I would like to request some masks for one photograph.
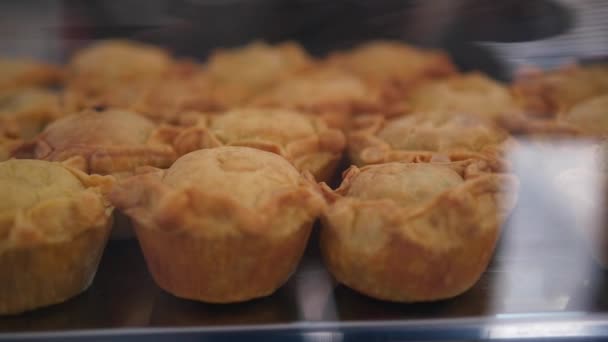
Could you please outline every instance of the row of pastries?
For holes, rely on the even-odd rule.
[[[553,135],[601,139],[608,129],[604,111],[608,99],[607,66],[570,66],[548,72],[530,71],[508,86],[478,72],[460,73],[446,54],[387,41],[374,41],[318,59],[293,42],[271,45],[258,41],[242,47],[215,50],[204,63],[174,57],[167,50],[135,42],[115,40],[98,42],[75,53],[64,67],[24,60],[0,60],[0,277],[0,314],[14,314],[65,301],[90,286],[109,235],[129,218],[153,278],[160,287],[179,297],[215,303],[239,302],[272,294],[296,269],[315,221],[321,219],[320,245],[326,266],[338,282],[374,298],[402,302],[432,301],[457,296],[473,286],[490,262],[503,222],[515,204],[518,181],[509,168],[505,153],[523,135]],[[341,184],[333,190],[328,184],[343,170]]]

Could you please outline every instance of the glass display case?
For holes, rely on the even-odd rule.
[[[416,340],[469,341],[474,340],[592,340],[608,338],[608,274],[602,264],[608,248],[606,229],[605,149],[596,140],[518,136],[514,145],[504,153],[506,162],[519,180],[518,201],[501,230],[494,254],[485,272],[471,289],[451,299],[408,304],[383,301],[368,297],[336,282],[324,264],[319,245],[321,222],[316,222],[299,266],[286,283],[272,295],[242,303],[210,304],[178,298],[159,288],[149,272],[137,239],[109,241],[90,289],[63,303],[17,315],[0,316],[0,340],[192,340],[215,339],[222,340],[385,341]],[[575,61],[594,64],[608,56],[608,5],[602,1],[587,0],[531,1],[337,1],[300,0],[291,2],[263,0],[247,1],[184,0],[172,1],[24,1],[0,2],[0,53],[5,57],[31,57],[64,64],[74,52],[93,41],[118,37],[142,41],[166,48],[177,56],[203,60],[216,48],[239,46],[256,39],[275,43],[293,39],[317,57],[375,39],[399,40],[419,46],[444,49],[462,71],[477,70],[508,83],[529,66],[548,69]],[[342,170],[350,165],[344,159]]]

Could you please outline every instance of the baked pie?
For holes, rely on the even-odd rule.
[[[608,64],[597,64],[585,66],[573,65],[564,66],[558,69],[545,72],[538,70],[529,70],[523,73],[517,78],[512,86],[513,93],[528,115],[543,118],[552,118],[558,113],[570,110],[573,106],[587,99],[608,93]]]
[[[143,115],[157,122],[176,122],[179,118],[181,114],[191,112],[200,112],[219,111],[224,107],[223,103],[214,97],[212,84],[201,67],[193,63],[183,62],[177,64],[161,81],[153,82],[146,87],[142,89],[138,96],[131,98],[130,102],[124,106]]]
[[[217,101],[226,107],[230,107],[242,104],[247,100],[261,91],[276,84],[284,78],[311,68],[314,62],[311,56],[296,43],[287,42],[273,46],[263,42],[254,42],[242,47],[227,49],[218,49],[213,52],[205,66],[206,73],[214,87],[213,94]]]
[[[12,91],[25,88],[51,86],[59,84],[62,80],[63,76],[63,72],[61,68],[53,65],[25,59],[8,59],[0,58],[0,93],[7,91]]]
[[[85,290],[92,282],[110,230],[112,208],[103,196],[112,186],[112,178],[100,176],[90,176],[57,163],[34,160],[12,160],[0,162],[0,186],[3,195],[0,199],[0,298],[0,315],[15,314],[65,301]]]
[[[414,89],[407,97],[407,101],[412,111],[417,112],[430,112],[434,111],[447,112],[458,112],[474,114],[483,117],[502,123],[507,120],[513,115],[519,114],[520,110],[514,98],[507,87],[479,72],[473,72],[450,77],[445,79],[427,82]]]
[[[143,116],[124,110],[113,110],[99,111],[89,110],[84,112],[63,117],[50,124],[33,140],[24,144],[14,152],[16,157],[23,158],[32,158],[53,161],[68,161],[71,165],[91,174],[116,175],[133,172],[137,167],[147,165],[161,167],[168,167],[177,157],[171,143],[172,136]]]
[[[433,301],[457,296],[473,286],[486,268],[492,256],[502,223],[515,202],[514,193],[518,183],[513,176],[495,172],[487,161],[471,159],[452,163],[390,163],[366,166],[360,169],[354,166],[345,172],[343,182],[337,190],[333,191],[324,185],[323,189],[330,204],[323,216],[320,245],[326,265],[337,281],[359,292],[378,299],[400,302]]]
[[[22,139],[30,139],[34,137],[50,122],[61,116],[61,110],[58,95],[52,91],[34,88],[23,89],[3,92],[0,93],[0,125],[4,134],[10,137]]]
[[[535,137],[564,138],[579,138],[604,139],[608,138],[608,118],[607,114],[608,102],[608,92],[606,94],[588,98],[579,102],[568,109],[559,112],[549,119],[530,119],[525,127],[525,132],[531,136]]]
[[[389,97],[397,99],[401,98],[403,91],[407,90],[418,83],[426,80],[445,77],[456,73],[456,68],[447,54],[437,51],[420,49],[395,41],[374,41],[360,45],[350,51],[335,53],[329,56],[328,63],[353,73],[367,82],[382,88]]]
[[[169,54],[162,49],[141,43],[124,40],[106,40],[94,44],[81,50],[73,56],[68,65],[67,85],[64,96],[65,107],[72,111],[77,111],[88,108],[99,107],[116,107],[129,108],[131,103],[135,101],[150,84],[161,80],[172,68],[174,63]]]
[[[269,295],[284,283],[295,269],[305,248],[312,224],[323,208],[324,202],[315,182],[300,174],[286,159],[275,154],[253,148],[228,146],[194,151],[181,157],[167,170],[149,168],[138,175],[122,181],[110,196],[111,201],[132,218],[138,238],[152,276],[160,287],[179,297],[214,303],[238,302]]]
[[[293,164],[298,170],[311,172],[317,180],[329,181],[337,167],[346,144],[342,131],[328,128],[322,120],[295,111],[280,109],[262,109],[244,108],[233,110],[220,114],[201,116],[193,127],[188,128],[181,133],[175,140],[176,149],[180,155],[202,148],[210,148],[222,146],[244,146],[261,149],[283,156]]]
[[[383,112],[389,109],[383,107],[383,102],[379,93],[368,86],[358,78],[346,72],[333,68],[318,68],[313,71],[295,76],[283,81],[273,88],[252,99],[248,104],[255,107],[292,109],[320,116],[331,128],[346,129],[351,116],[355,114]]]
[[[470,114],[446,112],[433,112],[425,113],[421,112],[388,119],[379,115],[360,116],[353,121],[353,127],[348,136],[348,149],[351,162],[359,166],[397,161],[407,162],[422,161],[450,161],[474,158],[498,161],[504,157],[507,148],[514,143],[509,134],[484,118]]]

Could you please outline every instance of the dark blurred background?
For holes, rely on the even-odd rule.
[[[347,48],[370,39],[396,39],[423,46],[446,49],[462,69],[481,69],[498,78],[507,80],[516,66],[532,63],[550,66],[575,58],[590,58],[608,55],[608,2],[603,0],[506,0],[498,1],[476,0],[331,0],[112,0],[108,1],[54,0],[7,0],[0,2],[0,50],[3,55],[29,55],[56,61],[65,61],[74,50],[96,39],[126,37],[164,46],[178,55],[203,59],[213,48],[240,45],[256,39],[274,42],[290,39],[299,41],[315,55],[322,55],[332,50]]]

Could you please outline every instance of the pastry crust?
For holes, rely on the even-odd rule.
[[[0,93],[7,91],[13,91],[26,88],[44,86],[49,86],[59,84],[63,78],[63,72],[60,67],[35,61],[24,59],[0,59]]]
[[[110,229],[112,208],[104,197],[114,183],[110,177],[90,176],[57,163],[33,160],[10,160],[0,163],[0,186],[3,190],[3,196],[0,202],[0,274],[4,275],[0,286],[0,314],[14,314],[65,301],[86,289],[92,281]]]
[[[580,102],[593,97],[608,93],[608,65],[604,64],[581,66],[575,65],[565,65],[558,69],[545,72],[538,70],[530,70],[521,74],[512,86],[513,94],[529,116],[541,118],[552,118],[558,113],[567,111]]]
[[[397,41],[373,41],[361,45],[350,51],[335,53],[329,56],[328,63],[351,72],[371,84],[382,88],[386,96],[393,99],[400,99],[404,93],[420,82],[431,79],[442,78],[456,73],[456,68],[446,54],[439,51],[419,49]]]
[[[201,116],[193,127],[185,129],[175,140],[176,151],[181,155],[198,149],[222,146],[246,146],[263,150],[277,154],[285,158],[293,164],[298,170],[311,172],[317,180],[327,181],[333,176],[346,144],[342,131],[328,128],[322,120],[295,111],[280,109],[250,109],[245,108],[230,111],[217,115],[211,115]]]
[[[24,144],[13,154],[20,158],[27,157],[51,161],[63,161],[70,160],[70,164],[88,173],[117,175],[123,173],[133,172],[137,167],[147,165],[161,167],[168,167],[176,158],[176,153],[170,144],[172,137],[165,128],[157,126],[152,122],[144,117],[128,111],[120,110],[108,110],[103,112],[88,111],[64,117],[52,123],[33,141]]]
[[[334,192],[325,185],[324,190],[330,205],[322,219],[321,250],[328,268],[339,282],[360,292],[378,299],[401,302],[433,301],[457,296],[472,287],[486,268],[493,253],[501,225],[515,201],[514,194],[518,182],[513,176],[495,173],[490,164],[481,160],[467,160],[454,163],[435,164],[423,163],[391,163],[367,166],[360,169],[354,166],[345,172],[343,184]]]
[[[389,110],[384,107],[383,101],[379,93],[375,91],[355,76],[335,68],[319,68],[314,71],[289,78],[271,89],[254,98],[249,104],[250,106],[268,108],[283,108],[297,110],[320,116],[330,127],[345,130],[352,115],[364,113],[374,113]]]
[[[579,102],[568,109],[555,114],[553,118],[538,118],[528,119],[525,125],[522,125],[522,132],[536,138],[578,138],[603,139],[608,138],[608,117],[606,114],[606,108],[608,108],[608,93],[603,95],[588,98]]]
[[[324,202],[314,182],[302,176],[284,158],[272,153],[245,147],[219,147],[195,151],[181,157],[166,171],[155,169],[126,180],[114,190],[110,200],[132,218],[149,268],[158,286],[179,297],[215,303],[239,302],[271,294],[286,281],[297,265],[306,245],[312,223],[323,208]]]
[[[33,88],[4,92],[0,93],[0,130],[3,135],[10,138],[19,139],[30,139],[34,137],[50,122],[58,118],[61,114],[59,98],[55,93],[47,90]]]
[[[168,53],[161,49],[153,46],[126,40],[108,40],[99,42],[79,51],[71,60],[68,66],[68,76],[64,99],[65,108],[73,112],[100,106],[130,108],[130,104],[137,100],[151,83],[159,82],[172,68],[173,62]]]
[[[485,159],[489,161],[497,162],[504,157],[507,149],[514,144],[514,140],[504,131],[489,121],[474,115],[448,112],[431,112],[429,113],[416,113],[389,119],[376,115],[362,116],[354,120],[353,128],[348,135],[348,149],[351,162],[358,166],[398,161],[406,162],[431,161],[452,161],[472,158]]]
[[[298,44],[294,42],[286,42],[276,45],[270,45],[263,42],[257,41],[241,47],[229,49],[218,49],[212,53],[206,65],[206,71],[210,80],[214,86],[213,94],[217,101],[227,107],[243,104],[248,99],[262,91],[276,84],[287,77],[311,68],[314,62],[311,56]]]
[[[507,87],[479,72],[473,72],[454,76],[444,79],[425,83],[415,88],[407,98],[408,104],[413,112],[431,112],[435,111],[446,112],[458,112],[474,114],[501,123],[513,116],[519,114],[520,110]]]

